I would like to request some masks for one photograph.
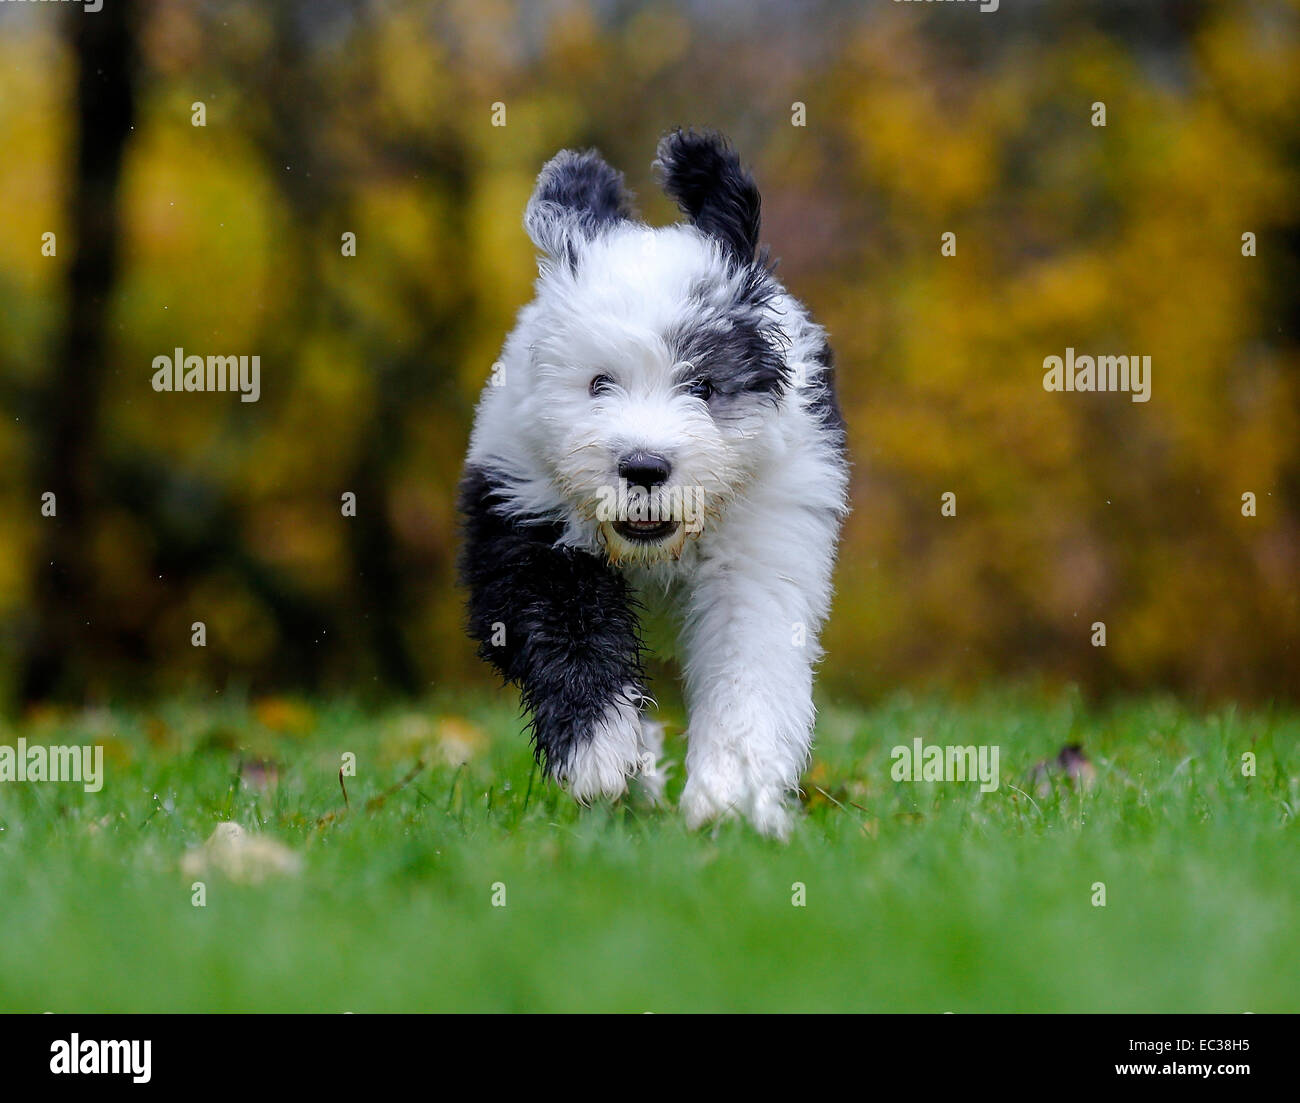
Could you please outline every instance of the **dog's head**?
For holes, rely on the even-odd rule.
[[[635,219],[621,176],[593,152],[561,152],[543,168],[525,214],[525,228],[541,252],[537,299],[525,312],[525,329],[538,449],[571,513],[570,519],[588,527],[613,562],[653,563],[674,558],[742,493],[772,447],[775,413],[790,382],[774,298],[781,292],[758,248],[760,197],[755,184],[723,137],[679,130],[662,139],[655,164],[666,190],[690,221],[657,230]]]

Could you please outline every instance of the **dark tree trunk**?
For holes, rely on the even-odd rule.
[[[68,24],[77,80],[74,178],[67,197],[72,250],[68,274],[68,311],[66,329],[39,402],[34,479],[40,493],[55,493],[57,516],[42,519],[43,530],[34,568],[34,624],[18,685],[24,702],[77,692],[92,650],[88,635],[96,630],[90,525],[96,500],[100,393],[106,366],[106,319],[119,262],[119,191],[123,151],[134,120],[134,0],[115,0],[93,15],[72,11]]]

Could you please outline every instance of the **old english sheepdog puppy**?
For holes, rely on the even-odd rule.
[[[539,761],[578,801],[620,796],[635,775],[657,796],[662,791],[661,728],[648,717],[641,613],[674,627],[690,722],[682,810],[690,827],[739,812],[763,833],[786,838],[791,827],[790,799],[809,756],[814,718],[812,690],[820,627],[828,612],[837,536],[848,506],[844,433],[825,333],[774,276],[765,250],[758,250],[761,196],[724,137],[681,129],[661,140],[654,166],[689,222],[656,229],[636,219],[621,177],[596,152],[561,152],[543,167],[523,220],[540,254],[536,298],[522,310],[479,404],[459,494],[466,532],[459,569],[469,592],[469,627],[483,657],[521,689]]]

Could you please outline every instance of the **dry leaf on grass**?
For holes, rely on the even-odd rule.
[[[301,735],[309,733],[315,726],[315,715],[310,706],[301,701],[282,697],[269,697],[261,699],[254,703],[253,710],[259,722],[265,727],[278,734]]]
[[[453,766],[463,765],[486,749],[489,741],[487,735],[478,727],[463,717],[453,715],[433,717],[417,712],[410,712],[399,717],[389,725],[382,739],[381,754],[384,762],[399,762],[414,757],[433,761],[436,757]]]
[[[448,716],[442,718],[438,726],[439,747],[444,758],[450,765],[457,766],[463,765],[486,748],[488,740],[482,729],[460,717]]]
[[[219,823],[205,844],[189,851],[182,860],[181,868],[186,877],[197,877],[214,869],[235,881],[258,883],[270,876],[297,874],[301,868],[301,858],[288,847],[266,836],[249,834],[236,822]]]

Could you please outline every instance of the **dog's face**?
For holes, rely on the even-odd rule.
[[[769,430],[789,380],[772,296],[779,290],[756,252],[759,194],[732,151],[716,137],[678,132],[661,143],[658,161],[666,189],[692,218],[692,224],[655,229],[633,220],[620,176],[594,154],[562,153],[545,166],[524,222],[543,255],[537,299],[528,309],[526,322],[538,449],[575,522],[591,527],[612,563],[654,563],[673,559],[738,497],[766,457],[773,435]]]

